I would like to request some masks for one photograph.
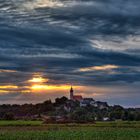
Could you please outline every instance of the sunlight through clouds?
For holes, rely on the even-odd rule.
[[[113,65],[103,65],[101,66],[96,66],[83,68],[81,68],[77,71],[83,72],[90,71],[106,71],[107,69],[107,71],[110,70],[116,69],[120,67],[119,66]]]
[[[35,0],[33,1],[27,2],[22,5],[23,7],[29,9],[27,10],[32,10],[38,8],[51,7],[51,8],[60,7],[64,6],[64,5],[61,1],[49,0]]]
[[[50,81],[48,80],[50,79],[45,79],[41,77],[34,77],[33,79],[29,80],[29,82],[34,83],[42,83]]]

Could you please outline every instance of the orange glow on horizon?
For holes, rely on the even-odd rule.
[[[21,86],[21,87],[14,85],[1,85],[0,88],[0,95],[12,93],[30,94],[34,94],[39,96],[42,95],[49,94],[51,97],[51,94],[56,93],[60,93],[58,94],[62,93],[62,95],[68,94],[71,87],[71,85],[70,84],[54,85],[53,84],[49,85],[41,83],[33,83],[32,85],[26,86]],[[105,89],[99,89],[95,87],[91,87],[76,85],[73,86],[74,92],[76,94],[84,96],[82,97],[98,96],[102,96],[104,92]],[[97,91],[98,90],[100,91],[97,93],[93,91]],[[90,93],[89,95],[85,93],[88,93],[86,92]]]
[[[0,89],[18,89],[18,86],[12,85],[6,85],[2,86],[1,84]]]
[[[6,90],[0,90],[0,94],[6,94],[10,92]]]
[[[0,94],[5,94],[12,93],[18,89],[18,86],[12,85],[0,85]]]
[[[58,85],[60,86],[54,85],[33,85],[32,87],[31,85],[31,90],[34,91],[38,91],[51,90],[69,90],[70,88],[70,86],[68,85]]]
[[[11,85],[13,84],[5,85],[0,85],[0,94],[18,93],[24,94],[28,93],[26,94],[35,94],[39,95],[55,93],[60,93],[58,94],[62,93],[64,96],[64,93],[68,93],[71,87],[71,85],[69,83],[57,85],[58,84],[54,84],[50,82],[47,82],[50,80],[51,82],[51,80],[45,77],[42,76],[44,75],[38,74],[34,74],[32,78],[31,79],[26,81],[23,85]],[[76,94],[81,93],[81,95],[86,92],[86,87],[81,85],[82,86],[78,85],[73,85],[73,87]]]

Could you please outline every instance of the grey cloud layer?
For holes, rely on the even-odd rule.
[[[93,0],[81,0],[73,1],[59,0],[55,1],[41,0],[1,0],[0,5],[0,69],[16,70],[17,72],[13,74],[6,74],[0,73],[0,84],[13,83],[19,85],[24,85],[27,80],[31,78],[34,72],[39,72],[43,73],[45,77],[49,77],[52,83],[58,84],[59,83],[72,83],[86,85],[108,85],[126,83],[134,83],[140,81],[140,73],[138,70],[140,66],[140,49],[139,45],[140,31],[140,1],[136,0]],[[117,65],[122,67],[111,72],[91,71],[93,72],[76,72],[77,69],[94,66],[106,65],[108,64]]]

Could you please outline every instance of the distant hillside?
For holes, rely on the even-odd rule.
[[[38,120],[43,119],[47,121],[63,121],[68,122],[66,121],[81,122],[93,122],[97,120],[98,121],[104,121],[121,120],[140,121],[140,109],[138,108],[132,108],[126,109],[119,105],[109,106],[106,102],[96,101],[91,98],[86,98],[80,101],[76,101],[70,100],[65,97],[61,97],[63,98],[56,98],[54,103],[50,100],[45,101],[45,102],[33,105],[34,104],[14,105],[0,105],[0,119],[9,120],[17,119],[32,120]]]

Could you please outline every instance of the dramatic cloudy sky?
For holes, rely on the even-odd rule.
[[[7,103],[34,103],[43,101],[49,98],[53,99],[64,95],[68,97],[69,88],[72,83],[76,94],[81,94],[85,97],[92,97],[98,100],[106,101],[110,104],[119,104],[127,107],[131,106],[138,107],[140,106],[140,9],[140,0],[0,0],[0,104]]]

